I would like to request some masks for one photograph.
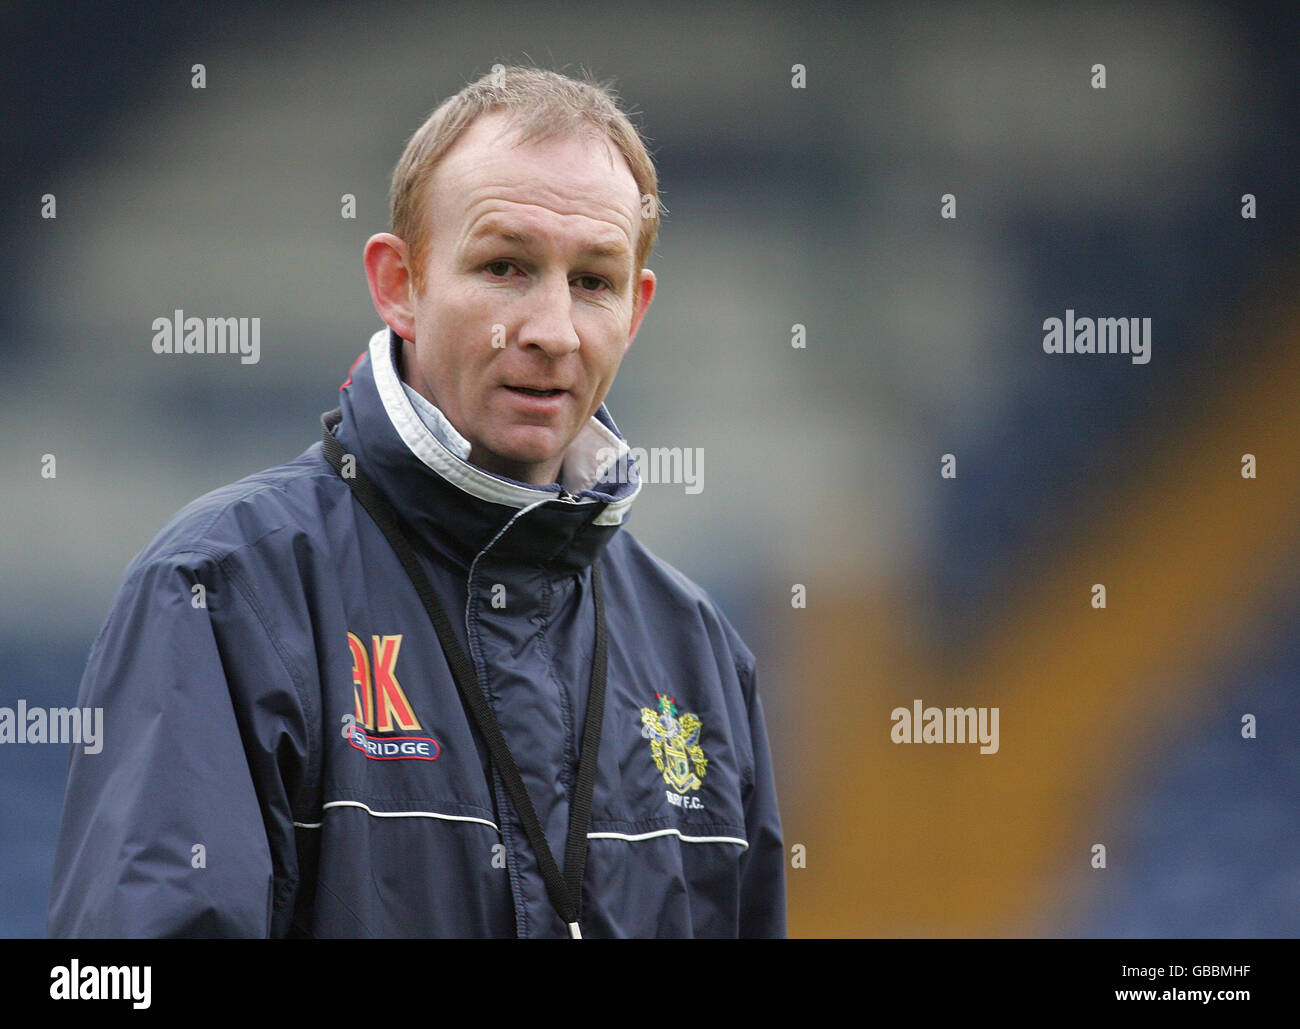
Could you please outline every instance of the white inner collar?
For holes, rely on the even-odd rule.
[[[552,492],[503,479],[468,462],[470,445],[436,406],[399,378],[394,360],[391,330],[386,327],[372,335],[368,348],[379,395],[396,431],[412,452],[433,470],[465,491],[488,501],[521,507],[549,498]],[[573,494],[592,489],[611,467],[626,456],[630,447],[613,431],[593,415],[566,451],[559,476],[559,485]],[[620,524],[641,485],[639,480],[627,497],[610,503],[597,519],[597,524]]]

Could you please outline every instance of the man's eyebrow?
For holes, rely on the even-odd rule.
[[[527,246],[531,239],[524,234],[491,224],[487,224],[480,227],[471,234],[470,240],[475,241],[488,238],[495,238],[522,246]]]
[[[533,238],[526,233],[490,223],[477,228],[469,237],[471,243],[484,239],[496,239],[523,247],[529,247],[533,242]],[[581,248],[580,253],[584,256],[607,258],[617,258],[630,253],[629,247],[621,241],[610,241],[590,244]]]

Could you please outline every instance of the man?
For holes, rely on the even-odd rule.
[[[370,239],[363,255],[373,301],[385,324],[353,367],[325,437],[294,461],[216,491],[184,509],[134,562],[89,659],[78,703],[106,710],[103,753],[74,755],[51,896],[49,931],[58,936],[783,936],[785,927],[783,846],[752,655],[707,595],[620,530],[641,483],[603,400],[656,291],[645,262],[656,232],[655,170],[636,131],[604,90],[548,72],[510,67],[474,83],[439,107],[411,140],[393,176],[393,231]]]

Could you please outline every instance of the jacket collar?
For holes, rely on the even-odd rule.
[[[483,470],[465,460],[469,445],[432,404],[423,419],[403,387],[398,371],[399,339],[387,328],[375,333],[341,390],[342,421],[337,430],[339,439],[417,538],[464,567],[489,547],[494,557],[515,563],[575,570],[588,566],[622,524],[641,486],[638,470],[618,429],[603,404],[567,450],[558,483],[540,486],[521,483]]]

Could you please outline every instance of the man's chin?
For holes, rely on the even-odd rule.
[[[571,440],[566,440],[559,434],[547,429],[532,429],[517,433],[491,447],[471,450],[470,461],[485,470],[523,482],[539,485],[554,482],[563,462],[563,456]]]

